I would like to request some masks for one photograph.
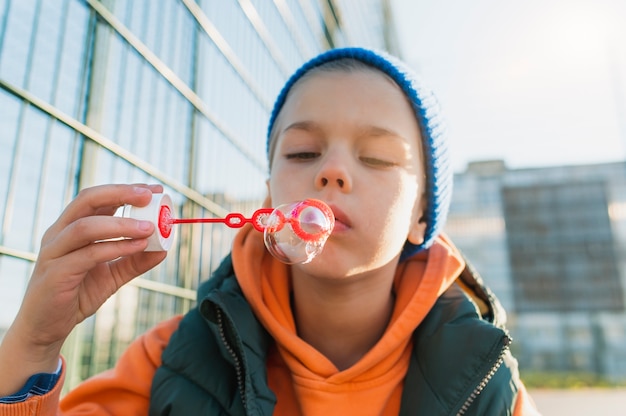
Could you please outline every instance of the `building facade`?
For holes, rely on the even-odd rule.
[[[456,175],[454,195],[446,231],[474,264],[498,296],[509,313],[510,326],[514,339],[515,353],[523,369],[558,372],[569,371],[588,372],[612,379],[626,380],[626,162],[583,166],[567,166],[529,169],[507,169],[502,161],[488,161],[470,164],[465,172]]]
[[[309,58],[331,47],[358,45],[398,52],[389,21],[389,2],[382,0],[163,0],[0,0],[0,331],[7,328],[17,311],[43,234],[80,189],[104,183],[161,183],[172,197],[179,217],[222,217],[230,211],[252,214],[266,194],[265,128],[274,99],[289,74]],[[198,282],[207,278],[230,248],[233,232],[223,226],[179,226],[177,240],[163,264],[124,287],[94,316],[79,326],[63,349],[70,368],[65,386],[71,387],[84,378],[111,366],[132,339],[162,319],[187,311],[194,303]]]

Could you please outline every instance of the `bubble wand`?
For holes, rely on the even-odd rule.
[[[167,251],[171,246],[173,239],[173,225],[180,224],[205,223],[220,223],[232,228],[240,228],[247,224],[251,224],[255,230],[264,233],[264,241],[268,251],[282,262],[289,264],[310,262],[316,255],[320,253],[334,226],[334,214],[328,205],[318,199],[309,199],[279,206],[275,208],[264,208],[256,210],[249,219],[239,213],[231,213],[223,218],[194,218],[178,219],[172,217],[172,200],[167,194],[154,194],[151,203],[145,207],[138,207],[127,205],[122,209],[122,217],[149,220],[155,224],[155,233],[148,238],[149,244],[145,251]]]

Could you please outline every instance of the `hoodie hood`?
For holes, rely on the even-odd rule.
[[[236,276],[243,292],[258,319],[276,341],[276,356],[271,359],[275,366],[268,366],[268,372],[283,373],[268,378],[287,381],[290,374],[292,383],[282,383],[274,388],[279,399],[277,404],[290,403],[302,414],[319,414],[330,411],[334,414],[342,414],[337,410],[344,408],[348,414],[364,414],[355,410],[355,405],[363,406],[369,414],[398,414],[403,381],[409,362],[412,344],[412,333],[428,313],[440,295],[454,282],[465,265],[461,255],[447,238],[440,236],[430,248],[399,264],[394,281],[395,305],[389,325],[381,338],[372,349],[351,367],[341,371],[327,358],[297,335],[295,322],[291,308],[291,280],[288,266],[278,261],[268,253],[264,246],[262,234],[247,225],[238,234],[234,242],[232,257]]]

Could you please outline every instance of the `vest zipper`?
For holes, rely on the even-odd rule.
[[[217,322],[221,339],[227,350],[233,359],[236,373],[238,389],[239,389],[242,399],[243,406],[246,413],[248,412],[247,405],[244,382],[244,372],[241,360],[235,349],[232,346],[226,335],[225,323],[223,319],[223,313],[220,308],[216,307]]]
[[[506,353],[509,349],[512,340],[509,336],[505,336],[502,349],[497,359],[491,368],[476,387],[471,394],[466,400],[460,410],[458,411],[457,416],[461,416],[465,415],[471,405],[476,399],[503,363]]]

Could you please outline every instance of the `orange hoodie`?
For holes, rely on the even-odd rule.
[[[256,233],[240,232],[237,237],[233,251],[235,273],[245,295],[258,318],[276,341],[277,349],[268,361],[268,378],[272,389],[278,397],[275,415],[309,414],[314,415],[347,414],[365,414],[398,415],[404,377],[408,366],[412,347],[411,338],[414,331],[427,314],[437,299],[454,281],[465,265],[456,249],[443,238],[438,240],[427,253],[418,254],[398,268],[395,281],[396,304],[390,323],[382,338],[369,352],[350,368],[340,371],[324,356],[298,337],[290,305],[290,281],[287,267],[279,263],[268,254]],[[359,408],[367,410],[359,413]]]
[[[277,347],[268,359],[268,380],[278,399],[275,415],[311,414],[315,415],[354,414],[378,414],[397,415],[399,411],[403,379],[407,370],[411,347],[411,334],[428,312],[437,298],[454,280],[463,266],[463,261],[454,246],[444,238],[439,238],[428,252],[419,254],[399,267],[394,284],[396,293],[396,304],[390,324],[380,341],[358,363],[341,372],[327,359],[297,336],[289,302],[290,281],[287,268],[266,253],[260,240],[245,229],[237,236],[233,252],[233,260],[238,279],[246,296],[259,319],[276,340]],[[104,372],[86,381],[64,397],[59,408],[59,399],[63,377],[52,391],[42,396],[34,396],[21,403],[0,405],[0,416],[35,415],[144,415],[148,413],[150,388],[154,373],[161,363],[161,354],[179,323],[181,317],[176,317],[158,325],[135,340],[119,360],[115,368]],[[521,385],[514,415],[537,415],[525,391]]]

